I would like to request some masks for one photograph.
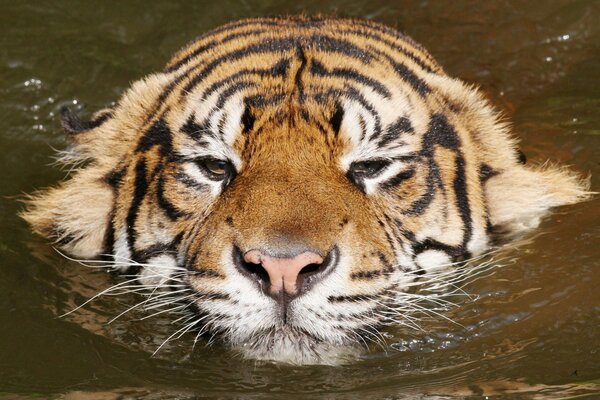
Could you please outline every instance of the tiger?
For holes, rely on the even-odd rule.
[[[418,279],[425,279],[489,252],[502,237],[509,241],[537,227],[551,208],[576,203],[590,197],[588,178],[556,164],[531,165],[520,150],[509,123],[476,86],[448,76],[426,49],[401,32],[371,20],[305,15],[242,19],[208,31],[174,54],[163,70],[133,83],[115,104],[85,120],[66,107],[59,118],[70,144],[61,159],[76,166],[70,176],[57,185],[31,194],[21,215],[32,228],[68,254],[83,260],[104,260],[112,269],[132,277],[142,286],[179,293],[192,322],[185,328],[211,335],[250,358],[302,364],[326,363],[391,324],[403,324],[402,315],[381,312],[403,307],[403,296]]]

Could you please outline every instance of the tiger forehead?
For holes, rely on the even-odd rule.
[[[229,61],[242,58],[250,54],[274,52],[289,52],[302,45],[323,51],[362,59],[367,62],[382,55],[380,51],[394,49],[422,69],[429,72],[442,72],[441,68],[427,51],[409,38],[390,28],[374,22],[362,20],[295,16],[286,18],[259,18],[243,20],[228,24],[207,33],[189,44],[173,56],[166,68],[165,72],[172,72],[191,65],[195,59],[215,60],[225,55]],[[220,63],[211,66],[215,69]]]
[[[159,100],[157,115],[171,107],[173,126],[194,127],[193,132],[212,132],[215,137],[239,151],[245,138],[240,139],[240,132],[261,128],[261,121],[285,123],[286,118],[301,118],[322,133],[345,126],[345,134],[354,138],[355,147],[362,147],[364,154],[372,153],[367,146],[375,138],[372,146],[387,147],[395,142],[403,131],[424,131],[428,122],[427,101],[431,90],[426,83],[427,75],[442,73],[429,54],[408,38],[379,24],[358,20],[306,18],[298,17],[279,19],[251,19],[227,25],[208,33],[176,54],[166,68],[171,80],[170,86]],[[329,147],[334,144],[327,138]],[[358,152],[353,157],[362,157]]]
[[[390,96],[389,90],[378,80],[394,78],[408,89],[423,96],[430,91],[422,74],[443,72],[426,51],[406,37],[388,28],[375,23],[357,20],[306,18],[297,17],[280,19],[251,19],[227,25],[208,33],[186,47],[174,56],[167,66],[165,71],[174,75],[173,85],[179,88],[175,92],[184,97],[201,90],[203,100],[226,85],[230,95],[237,91],[250,89],[259,85],[262,91],[271,84],[272,93],[257,93],[249,99],[260,105],[281,101],[293,89],[298,89],[298,81],[306,72],[311,74],[312,87],[300,88],[300,97],[304,90],[316,92],[315,98],[334,95],[348,82],[362,85],[383,96]],[[282,78],[288,78],[287,85],[279,86]]]

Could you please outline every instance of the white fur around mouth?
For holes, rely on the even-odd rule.
[[[259,360],[280,362],[298,365],[338,365],[347,363],[358,358],[361,352],[358,346],[347,343],[329,343],[302,332],[286,325],[256,335],[249,340],[233,344],[234,348],[240,350],[244,357]]]

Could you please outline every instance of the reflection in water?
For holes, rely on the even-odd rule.
[[[0,161],[2,196],[12,196],[0,202],[0,263],[0,390],[10,398],[70,392],[67,398],[193,398],[194,393],[227,397],[269,398],[273,396],[338,398],[467,396],[499,393],[530,398],[558,398],[600,392],[600,296],[598,281],[600,224],[597,200],[572,207],[547,219],[540,236],[518,249],[507,249],[505,255],[516,262],[490,271],[463,287],[473,298],[456,298],[459,305],[444,312],[452,321],[434,317],[420,324],[421,330],[392,328],[385,331],[386,347],[375,346],[357,362],[339,367],[296,367],[248,361],[217,344],[209,347],[201,343],[192,352],[193,334],[167,344],[154,358],[150,355],[174,329],[171,318],[162,314],[144,321],[145,312],[136,309],[113,322],[108,321],[141,299],[137,294],[100,298],[64,318],[56,318],[122,278],[67,262],[44,244],[26,245],[32,238],[15,214],[19,206],[13,196],[58,181],[66,172],[48,167],[54,149],[66,147],[55,118],[62,105],[75,105],[84,115],[115,100],[132,79],[161,68],[169,55],[186,41],[216,25],[242,16],[321,11],[370,17],[400,28],[425,45],[451,74],[481,85],[486,93],[511,116],[531,162],[543,162],[546,157],[574,165],[576,169],[600,175],[600,86],[597,81],[600,74],[600,5],[597,1],[495,2],[351,1],[335,0],[279,3],[269,2],[123,2],[117,7],[100,4],[6,4],[0,16],[3,50],[0,54]]]

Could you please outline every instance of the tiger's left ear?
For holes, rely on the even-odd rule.
[[[457,79],[431,75],[429,84],[447,98],[461,114],[467,128],[472,135],[472,139],[484,174],[481,176],[490,225],[508,236],[512,236],[539,225],[542,216],[554,207],[576,203],[590,198],[593,193],[589,191],[590,187],[590,180],[567,168],[545,164],[537,167],[526,164],[523,155],[519,150],[510,128],[488,101],[474,86],[467,85]]]
[[[484,190],[488,210],[489,220],[492,226],[498,228],[510,236],[538,226],[542,217],[552,208],[575,203],[588,199],[593,193],[589,192],[590,178],[584,178],[565,167],[551,166],[545,166],[531,167],[519,164],[505,169],[485,182]]]

